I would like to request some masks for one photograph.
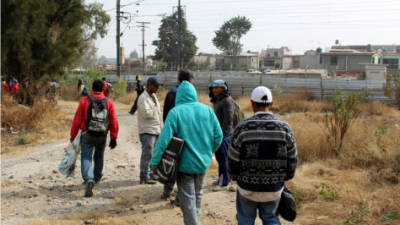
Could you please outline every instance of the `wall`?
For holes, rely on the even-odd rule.
[[[366,80],[376,80],[385,81],[386,79],[386,75],[387,71],[386,69],[386,65],[368,64],[369,65],[365,65],[366,76]]]
[[[262,85],[267,86],[272,90],[276,84],[281,87],[283,91],[283,94],[293,94],[297,88],[306,88],[311,97],[318,99],[329,99],[333,97],[338,90],[349,93],[361,92],[366,89],[369,90],[371,100],[391,102],[392,100],[384,96],[384,92],[382,88],[386,81],[364,80],[353,80],[349,81],[341,80],[336,80],[316,79],[312,78],[308,79],[304,78],[279,78],[267,75],[257,75],[231,71],[227,72],[218,72],[194,72],[194,84],[198,92],[208,93],[209,84],[214,80],[219,79],[226,80],[230,88],[232,96],[236,97],[245,95],[249,96],[252,90],[256,87]],[[177,84],[177,72],[163,72],[158,74],[159,79],[163,86],[164,89],[169,89],[173,87]],[[135,75],[129,76],[120,76],[130,82],[135,82]],[[115,82],[117,76],[113,75],[107,75],[107,81]],[[142,82],[145,83],[149,76],[142,76]]]

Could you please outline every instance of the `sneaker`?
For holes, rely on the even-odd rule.
[[[91,197],[93,196],[93,192],[92,190],[94,185],[93,181],[89,181],[88,183],[87,181],[86,189],[84,197]]]

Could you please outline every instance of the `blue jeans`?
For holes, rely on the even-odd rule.
[[[96,183],[101,180],[103,167],[105,146],[107,137],[105,136],[97,136],[91,135],[88,133],[84,133],[86,134],[81,135],[81,169],[82,177],[85,183],[89,181]],[[92,165],[92,161],[94,161],[94,170]]]
[[[279,219],[277,210],[279,205],[280,199],[270,202],[254,202],[245,198],[237,190],[237,199],[236,204],[238,225],[254,225],[257,214],[257,209],[259,212],[259,216],[263,222],[263,225],[279,225],[281,224]]]
[[[142,151],[140,161],[140,180],[147,180],[151,178],[153,174],[151,169],[150,162],[153,152],[154,147],[158,137],[158,135],[148,134],[140,134],[139,137],[141,143],[142,149]]]
[[[201,202],[203,194],[202,187],[204,178],[204,174],[187,174],[179,172],[177,176],[178,195],[178,199],[179,199],[182,212],[183,212],[184,222],[185,225],[200,225],[201,207]]]

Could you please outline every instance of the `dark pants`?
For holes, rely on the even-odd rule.
[[[220,147],[215,153],[216,159],[219,165],[218,170],[218,174],[219,176],[218,181],[218,185],[223,186],[227,186],[230,182],[231,181],[230,177],[228,173],[227,166],[228,150],[231,139],[231,135],[226,135],[223,139],[223,140]]]
[[[102,176],[103,165],[104,159],[104,153],[106,141],[106,136],[97,136],[91,135],[88,133],[84,133],[86,134],[81,135],[81,169],[82,177],[85,183],[89,181],[96,183],[100,181]],[[94,168],[93,170],[92,161],[94,161]]]

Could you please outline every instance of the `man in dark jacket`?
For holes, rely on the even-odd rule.
[[[213,104],[214,111],[218,119],[223,132],[224,137],[223,142],[229,142],[230,138],[230,134],[232,133],[233,127],[234,107],[234,103],[232,97],[230,96],[227,83],[223,80],[216,80],[211,83],[210,89],[210,93],[211,101]],[[219,177],[216,185],[224,187],[230,183],[230,178],[226,167],[227,157],[227,151],[228,149],[224,147],[226,145],[222,145],[215,154],[216,155],[216,159],[219,165],[218,170]]]
[[[110,136],[111,140],[109,145],[111,149],[115,148],[117,144],[118,126],[118,122],[116,114],[116,110],[113,102],[104,96],[103,91],[104,85],[101,80],[94,80],[92,87],[92,92],[89,96],[85,96],[81,98],[79,105],[74,117],[70,133],[70,139],[72,143],[79,131],[82,130],[80,144],[81,142],[81,167],[82,177],[86,186],[85,197],[91,197],[93,194],[92,190],[95,183],[99,182],[102,176],[104,153],[108,131],[110,131]],[[95,106],[92,104],[97,104],[101,103],[103,111],[97,115],[93,110]],[[103,115],[102,112],[107,112],[107,116],[102,120],[91,120],[92,116]],[[94,169],[92,166],[92,162],[94,159]],[[103,123],[102,121],[107,121]]]
[[[192,73],[190,71],[186,70],[181,70],[178,75],[178,85],[170,90],[167,94],[165,98],[163,112],[163,119],[164,123],[165,123],[167,116],[169,112],[175,105],[176,94],[179,86],[183,81],[187,81],[193,84],[194,77]],[[167,199],[170,195],[173,190],[174,184],[169,184],[171,185],[164,185],[164,189],[163,193],[161,197],[163,199]],[[177,198],[175,204],[179,202],[178,201]]]
[[[194,77],[192,73],[190,71],[186,70],[181,70],[178,75],[178,85],[170,90],[167,94],[164,102],[163,115],[163,121],[165,122],[167,116],[169,111],[175,106],[175,103],[176,93],[179,86],[183,81],[187,81],[193,84]]]
[[[137,109],[137,103],[140,95],[144,92],[144,88],[142,84],[141,85],[141,80],[140,75],[137,75],[136,78],[136,89],[137,95],[133,105],[130,110],[129,113],[133,115],[134,115]]]
[[[251,117],[240,122],[234,130],[230,147],[228,153],[228,166],[231,177],[238,182],[237,200],[236,203],[238,224],[254,224],[258,209],[259,215],[264,224],[280,224],[277,211],[284,186],[284,182],[294,177],[298,159],[296,145],[294,135],[288,123],[269,112],[269,108],[272,104],[272,95],[270,90],[263,86],[253,89],[251,96],[251,102],[253,110],[255,114]]]

